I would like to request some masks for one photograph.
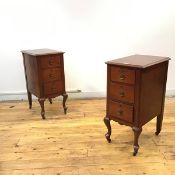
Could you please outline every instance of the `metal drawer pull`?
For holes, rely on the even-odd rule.
[[[49,78],[52,78],[53,76],[53,74],[49,74]]]
[[[49,65],[53,65],[54,61],[53,59],[49,59]]]
[[[55,87],[51,87],[51,91],[54,92],[52,91],[57,91],[57,88]]]
[[[123,92],[121,92],[119,93],[120,97],[125,97],[125,93]]]
[[[125,78],[126,78],[124,74],[121,74],[120,76],[120,80],[125,80]]]
[[[119,116],[123,115],[123,111],[122,110],[118,110],[120,111],[117,111],[117,113]]]
[[[57,86],[53,83],[51,87],[51,91],[54,92],[52,91],[57,91]]]

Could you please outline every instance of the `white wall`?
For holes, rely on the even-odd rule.
[[[21,50],[25,49],[48,48],[65,51],[65,63],[66,83],[67,89],[80,89],[84,92],[97,92],[105,95],[106,87],[106,68],[105,61],[136,53],[153,55],[168,56],[172,58],[170,63],[167,87],[168,90],[175,94],[175,80],[173,76],[175,75],[175,0],[82,0],[0,0],[0,94],[22,92],[26,91],[25,84]]]

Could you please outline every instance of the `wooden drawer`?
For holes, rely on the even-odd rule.
[[[46,56],[41,56],[40,59],[41,68],[50,68],[59,67],[61,64],[61,59],[62,55],[44,55]]]
[[[127,68],[119,67],[115,66],[111,66],[110,77],[111,81],[126,83],[131,84],[135,84],[135,71]]]
[[[57,94],[63,91],[63,82],[61,81],[54,81],[56,82],[52,82],[44,84],[44,93],[45,97],[47,95]]]
[[[121,83],[110,82],[109,87],[109,94],[110,98],[115,99],[126,102],[130,103],[134,103],[134,86],[131,85],[131,86],[120,84]]]
[[[108,115],[113,117],[116,118],[126,121],[130,123],[134,122],[133,121],[133,106],[124,104],[123,103],[115,102],[111,100],[109,100],[108,103]]]
[[[49,82],[57,80],[59,80],[57,81],[61,80],[62,76],[61,75],[61,68],[54,68],[52,69],[47,69],[43,70],[42,74],[43,76],[43,81],[45,82]]]

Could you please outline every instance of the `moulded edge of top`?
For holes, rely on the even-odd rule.
[[[127,57],[120,58],[112,60],[105,62],[105,64],[120,66],[127,67],[141,68],[140,69],[146,68],[153,65],[161,63],[167,61],[171,60],[171,58],[167,57],[156,56],[144,55],[140,55],[136,54],[138,55],[130,55],[133,56],[143,56],[158,57],[163,59],[155,61],[145,64],[146,65],[134,64],[128,62],[122,61],[124,62],[117,62],[117,60],[127,58]],[[129,55],[128,57],[130,57]]]
[[[34,56],[46,55],[51,54],[64,54],[65,52],[53,50],[51,49],[35,49],[31,50],[23,50],[20,52]]]

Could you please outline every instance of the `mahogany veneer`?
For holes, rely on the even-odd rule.
[[[26,84],[28,97],[29,105],[30,110],[32,106],[32,94],[33,94],[37,97],[41,107],[41,115],[43,119],[45,119],[44,100],[48,98],[50,102],[51,103],[53,103],[51,99],[60,95],[64,96],[63,97],[63,104],[64,112],[66,115],[67,108],[65,104],[68,96],[66,93],[65,88],[65,84],[64,65],[64,61],[63,56],[64,52],[59,52],[54,50],[46,49],[37,49],[33,50],[24,50],[22,51],[25,74]]]
[[[141,133],[143,124],[144,125],[152,119],[157,116],[156,135],[160,133],[162,126],[164,107],[164,102],[166,86],[167,75],[168,65],[170,58],[166,57],[151,56],[143,55],[134,55],[126,57],[106,62],[107,66],[107,106],[106,117],[104,118],[104,122],[107,127],[108,131],[105,136],[108,142],[111,142],[110,135],[111,137],[111,129],[110,120],[114,120],[120,124],[131,126],[134,132],[134,151],[133,155],[137,154],[139,148],[138,139]]]

